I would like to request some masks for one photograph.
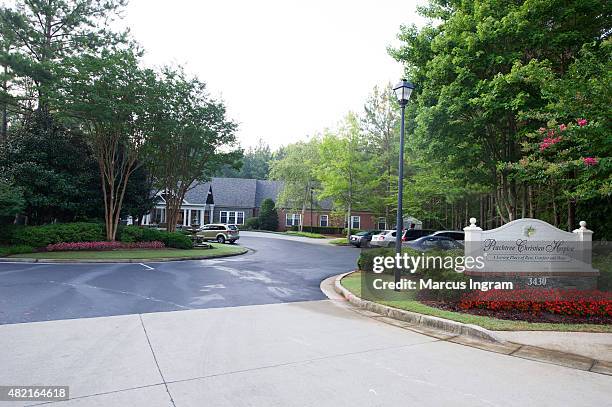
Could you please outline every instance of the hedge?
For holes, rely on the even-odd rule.
[[[164,243],[166,247],[181,249],[191,249],[193,246],[191,238],[186,234],[182,232],[169,232],[155,229],[136,226],[125,226],[119,229],[119,240],[125,243],[155,241],[160,241]]]
[[[54,244],[63,243],[86,242],[97,242],[106,240],[105,227],[102,223],[92,223],[78,222],[76,223],[62,223],[39,226],[25,226],[12,228],[6,242],[15,245],[24,245],[39,248]],[[124,226],[119,228],[117,236],[118,240],[126,243],[160,241],[167,247],[182,249],[189,249],[193,247],[191,238],[183,232],[170,232],[135,226]]]
[[[417,272],[413,274],[408,270],[402,269],[402,274],[414,276],[425,280],[430,279],[433,281],[463,281],[467,282],[471,279],[464,274],[456,272],[454,269],[440,268],[436,268],[434,262],[431,262],[430,268],[420,268]],[[374,249],[362,250],[358,262],[358,269],[369,273],[373,272],[374,258],[380,256],[384,257],[388,256],[395,257],[395,250],[392,248],[376,248]],[[442,301],[458,301],[463,293],[461,290],[443,289],[437,290],[433,290],[421,291],[420,296],[422,299]],[[425,256],[439,256],[443,258],[448,256],[453,257],[460,257],[464,255],[463,250],[450,250],[446,251],[436,250],[432,250],[424,253]],[[401,253],[406,253],[410,256],[423,256],[422,252],[410,248],[404,247]],[[392,268],[382,271],[386,274],[393,274],[396,268]]]
[[[0,257],[8,256],[12,255],[17,254],[31,253],[35,251],[33,247],[25,245],[15,245],[13,246],[8,246],[0,247]]]
[[[37,248],[44,247],[50,244],[66,242],[84,242],[101,241],[106,239],[105,232],[105,226],[100,223],[92,223],[79,222],[75,223],[61,223],[38,226],[29,226],[18,228],[14,230],[11,243],[19,245],[26,245]]]
[[[303,231],[306,232],[316,233],[323,234],[336,234],[334,235],[342,234],[344,229],[340,227],[333,227],[307,226],[303,226]],[[287,229],[293,231],[299,231],[299,226],[292,226]]]

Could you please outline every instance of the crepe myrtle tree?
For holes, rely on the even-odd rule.
[[[58,79],[51,95],[53,107],[80,126],[97,162],[103,195],[106,236],[109,241],[115,240],[125,194],[130,177],[142,162],[141,158],[153,127],[153,111],[157,106],[156,101],[159,97],[160,87],[153,71],[139,68],[137,51],[131,49],[116,51],[105,51],[98,55],[83,55],[65,59],[63,64],[55,72]]]
[[[227,164],[234,165],[241,157],[242,153],[238,148],[235,134],[236,124],[227,119],[225,105],[211,98],[206,91],[205,84],[196,78],[188,78],[182,69],[165,68],[160,79],[163,96],[157,100],[158,105],[155,110],[155,126],[152,132],[148,151],[153,175],[156,180],[158,189],[163,192],[166,203],[167,231],[175,231],[181,205],[186,194],[199,181],[205,181]]]

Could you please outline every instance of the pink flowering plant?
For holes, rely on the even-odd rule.
[[[612,193],[612,181],[610,175],[612,171],[612,163],[608,156],[598,156],[604,150],[612,151],[612,139],[606,135],[606,126],[599,122],[582,116],[562,121],[551,120],[544,126],[539,126],[536,131],[525,133],[525,141],[522,145],[524,156],[513,166],[520,178],[531,182],[545,182],[560,192],[565,198],[575,200],[589,199],[595,196],[608,195]]]
[[[96,242],[65,242],[54,244],[50,244],[46,246],[46,251],[103,251],[123,249],[163,249],[165,246],[163,242],[158,241],[140,242],[128,243],[116,241],[98,241]]]

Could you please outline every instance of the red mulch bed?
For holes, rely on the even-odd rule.
[[[601,325],[612,324],[612,316],[596,316],[584,317],[568,315],[562,315],[543,312],[536,314],[514,310],[509,311],[505,310],[496,311],[484,309],[474,308],[465,310],[460,308],[458,303],[450,303],[435,301],[430,301],[420,300],[423,304],[445,310],[454,312],[458,312],[468,314],[485,316],[499,319],[531,322],[554,323],[559,323],[592,324]]]

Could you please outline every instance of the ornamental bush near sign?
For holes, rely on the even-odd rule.
[[[598,270],[592,268],[591,255],[592,231],[588,230],[585,222],[580,222],[580,228],[570,232],[563,231],[541,220],[528,218],[516,220],[495,229],[484,231],[476,225],[476,218],[470,218],[470,226],[465,228],[465,256],[482,256],[485,266],[480,269],[467,267],[465,274],[477,280],[496,281],[510,281],[514,283],[515,288],[562,288],[595,289],[597,284]]]

